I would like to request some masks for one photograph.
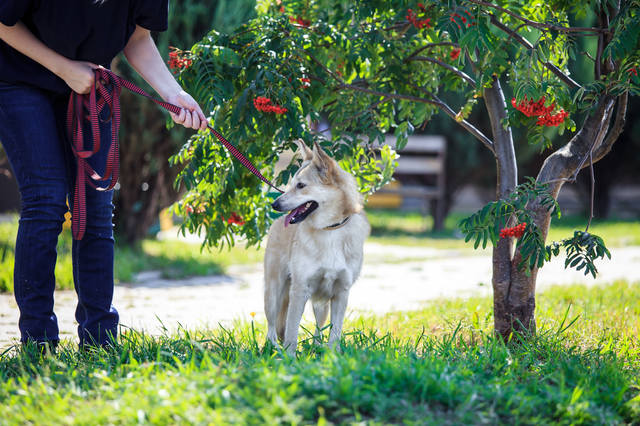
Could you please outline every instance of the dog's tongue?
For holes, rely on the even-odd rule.
[[[303,205],[294,209],[287,214],[284,221],[284,226],[287,227],[290,223],[290,222],[297,212],[304,209],[304,205]]]

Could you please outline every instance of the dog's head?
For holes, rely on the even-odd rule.
[[[315,228],[323,228],[340,222],[349,216],[358,212],[362,209],[363,198],[358,190],[356,182],[353,176],[340,168],[336,161],[327,155],[318,144],[314,143],[313,150],[309,149],[302,140],[296,141],[303,158],[303,163],[288,185],[286,192],[273,202],[272,206],[275,210],[283,212],[289,211],[284,220],[284,225],[295,224],[306,220]]]

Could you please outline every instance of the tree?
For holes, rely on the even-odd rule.
[[[127,243],[131,244],[146,236],[150,228],[157,220],[159,212],[179,199],[180,193],[172,187],[179,170],[170,168],[167,163],[167,158],[178,150],[188,136],[188,130],[178,126],[168,130],[163,112],[146,99],[124,90],[121,95],[122,106],[123,110],[121,135],[126,135],[121,144],[120,178],[119,182],[120,188],[116,193],[114,201],[116,208],[116,231]],[[193,43],[209,31],[212,27],[222,31],[229,31],[254,16],[255,0],[211,0],[205,1],[185,0],[172,3],[169,12],[169,28],[165,33],[154,34],[160,52],[166,55],[169,51],[169,44],[181,45]],[[114,64],[114,71],[141,86],[145,85],[143,79],[132,69],[121,54]]]
[[[595,275],[594,259],[610,255],[600,238],[585,231],[576,231],[573,237],[545,245],[552,214],[558,214],[556,197],[563,184],[574,179],[579,171],[606,156],[623,128],[629,93],[638,94],[637,57],[640,1],[557,1],[539,2],[470,0],[421,2],[396,0],[356,2],[337,0],[259,1],[257,17],[229,35],[213,31],[184,55],[193,62],[179,74],[182,81],[208,108],[214,126],[231,140],[270,176],[279,154],[297,138],[317,141],[358,177],[363,192],[373,191],[390,178],[395,156],[386,146],[378,162],[371,147],[390,130],[401,140],[441,110],[483,145],[496,158],[496,200],[460,224],[464,233],[478,245],[493,244],[494,319],[496,332],[507,338],[513,330],[535,333],[535,285],[538,268],[565,247],[568,265]],[[185,218],[184,229],[205,234],[207,245],[232,244],[238,234],[257,244],[272,220],[268,205],[274,196],[226,153],[208,133],[201,133],[188,141],[172,161],[186,165],[177,180],[189,190],[175,210]],[[535,178],[518,177],[513,131],[520,127],[527,131],[528,141],[541,151],[551,150]],[[575,81],[570,72],[571,58],[586,54],[594,64],[590,81]],[[483,100],[492,132],[488,136],[467,119],[476,103]],[[331,122],[331,137],[313,128],[322,113]],[[552,138],[565,131],[575,132],[567,143],[553,147]],[[275,178],[278,183],[285,183],[298,166],[295,162]],[[448,92],[463,96],[464,102],[454,107],[443,100]],[[572,21],[594,17],[594,26],[576,26]],[[579,39],[586,39],[591,49],[577,49]],[[584,116],[578,129],[573,118]]]
[[[629,98],[627,120],[628,124],[619,137],[614,150],[594,166],[594,170],[596,178],[595,183],[594,217],[602,219],[609,217],[612,212],[614,216],[619,215],[618,211],[611,212],[612,196],[612,187],[616,184],[631,184],[635,178],[640,167],[640,159],[636,154],[640,148],[640,98]],[[591,195],[591,183],[589,174],[582,173],[578,177],[578,193],[583,200],[589,200]]]

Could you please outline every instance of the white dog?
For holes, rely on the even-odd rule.
[[[272,205],[275,210],[290,213],[277,219],[271,226],[265,255],[265,311],[268,322],[267,339],[275,345],[279,338],[288,352],[295,355],[300,323],[307,300],[311,297],[317,325],[316,334],[320,333],[331,306],[331,326],[328,343],[332,348],[340,339],[349,291],[360,272],[363,259],[363,244],[371,229],[363,211],[363,198],[358,190],[355,178],[344,170],[316,144],[312,151],[301,141],[297,141],[298,146],[303,158],[302,166],[293,177],[286,191]]]

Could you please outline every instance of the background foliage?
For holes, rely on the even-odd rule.
[[[352,2],[332,0],[278,2],[265,0],[258,3],[258,17],[230,34],[212,31],[188,53],[194,64],[180,74],[180,79],[212,113],[213,123],[270,175],[279,153],[290,147],[292,138],[320,141],[347,168],[359,176],[363,192],[374,190],[389,178],[394,156],[390,151],[383,155],[383,164],[376,169],[371,151],[360,143],[378,141],[390,130],[402,140],[427,123],[440,109],[469,131],[470,120],[477,116],[486,128],[486,114],[472,115],[486,88],[498,77],[506,80],[507,99],[511,92],[519,104],[525,97],[537,100],[544,96],[555,112],[565,109],[571,115],[555,129],[536,125],[536,121],[509,107],[508,125],[521,128],[529,145],[518,146],[518,152],[529,156],[552,145],[552,138],[576,127],[575,118],[588,111],[601,93],[637,92],[638,78],[630,73],[637,63],[637,39],[632,30],[638,23],[638,2],[626,2],[619,16],[611,22],[616,37],[607,52],[620,67],[597,82],[587,80],[577,90],[548,68],[549,62],[562,74],[585,51],[572,34],[525,25],[517,18],[480,5],[478,1],[444,2],[382,1]],[[232,162],[227,153],[207,134],[191,138],[173,162],[187,165],[178,178],[189,192],[175,210],[185,217],[185,229],[204,232],[208,244],[232,243],[235,235],[245,236],[251,244],[260,240],[271,220],[264,207],[272,197],[250,174]],[[504,0],[498,4],[530,20],[563,27],[571,24],[570,19],[588,20],[592,9],[600,6],[600,2],[561,2],[545,5]],[[252,101],[260,95],[287,109],[285,114],[266,113],[255,108]],[[313,125],[323,117],[331,124],[331,134],[327,139]],[[228,224],[224,219],[235,213],[243,216],[244,225]],[[297,167],[295,162],[275,179],[284,183]],[[514,41],[514,33],[532,45],[527,47]],[[427,25],[415,25],[409,17],[412,13]],[[496,16],[508,31],[500,31],[495,23]],[[478,131],[470,132],[482,141]]]
[[[148,100],[124,90],[121,97],[123,110],[127,113],[122,115],[120,189],[115,195],[116,215],[116,232],[125,240],[131,243],[147,235],[148,230],[157,220],[159,211],[170,205],[179,198],[179,192],[174,189],[174,181],[179,169],[169,167],[167,159],[176,152],[188,137],[189,131],[180,126],[167,127],[167,115]],[[222,31],[230,31],[255,15],[253,0],[187,0],[170,3],[168,31],[154,35],[159,51],[167,59],[170,46],[191,46],[212,28]],[[149,87],[128,64],[122,55],[116,59],[114,71],[144,87]]]

